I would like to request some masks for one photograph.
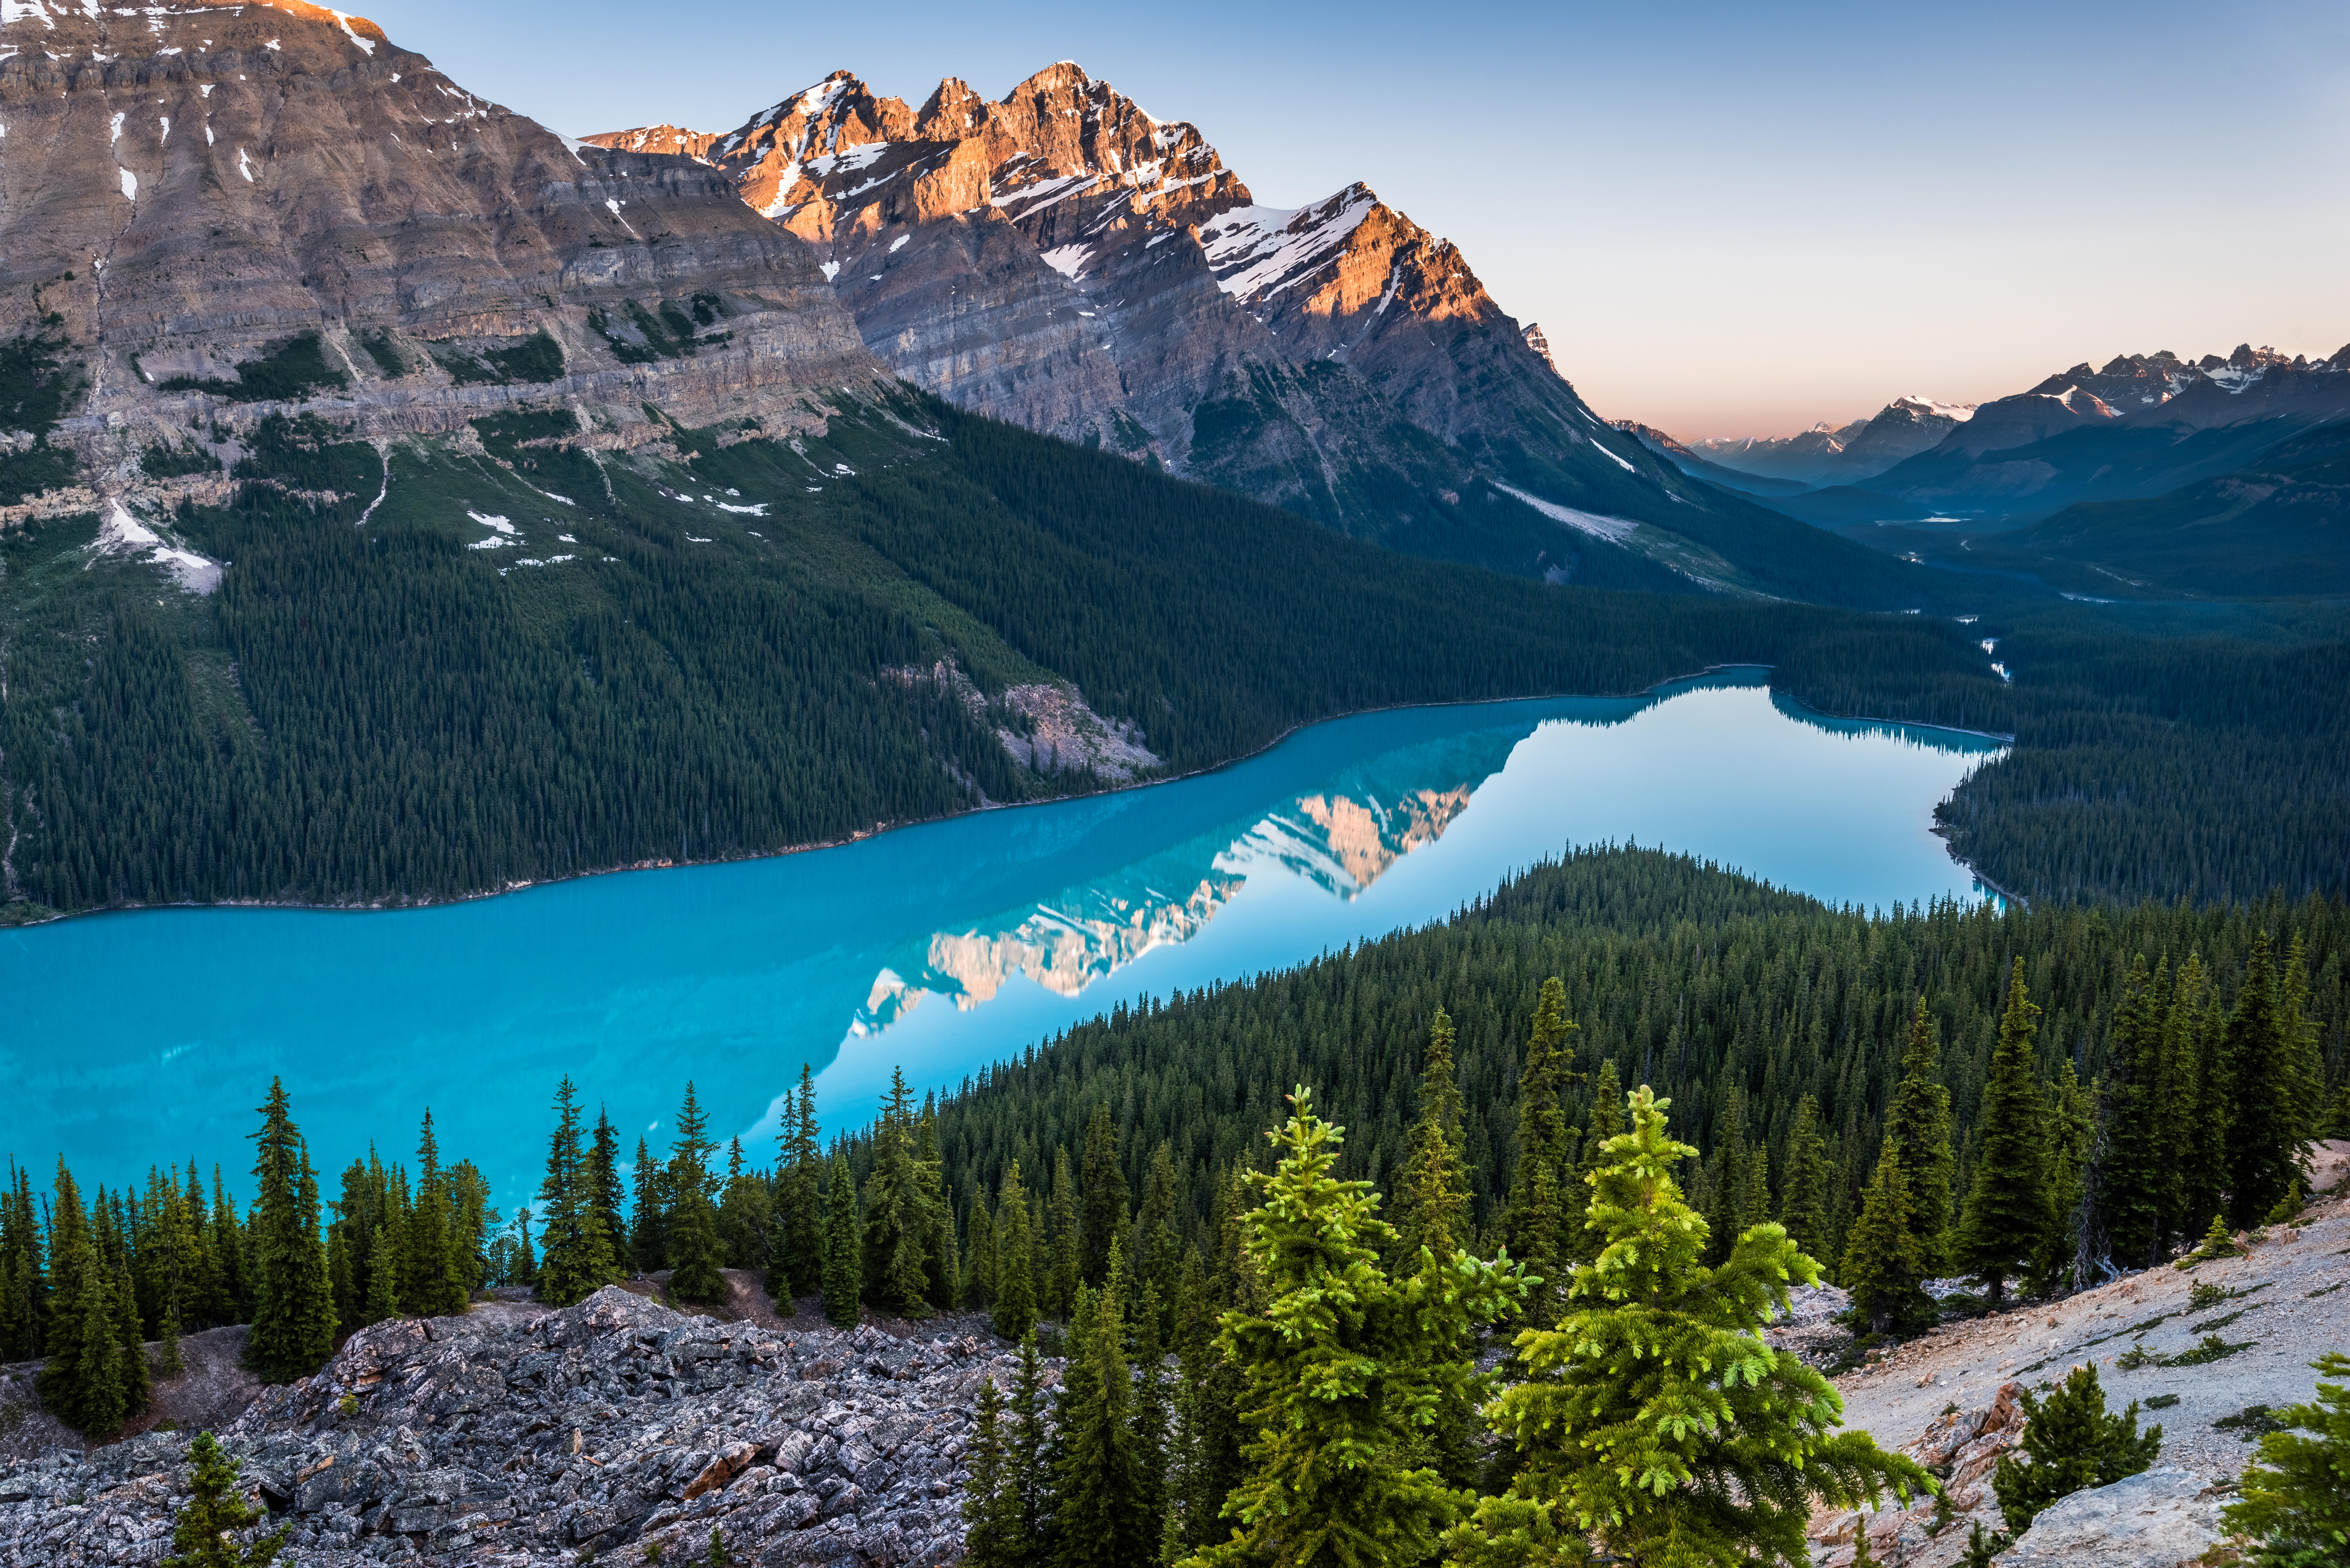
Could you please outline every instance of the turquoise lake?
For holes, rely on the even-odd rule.
[[[921,1087],[941,1086],[1122,1001],[1283,968],[1362,939],[1441,919],[1515,871],[1575,844],[1659,844],[1835,903],[1868,906],[1988,895],[1929,832],[1932,807],[2002,743],[1961,732],[1823,719],[1770,693],[1762,671],[1733,671],[1626,699],[1561,699],[1381,712],[1319,724],[1228,770],[1149,788],[923,825],[831,849],[757,861],[601,876],[463,904],[388,913],[212,909],[114,913],[0,933],[0,1149],[45,1176],[61,1152],[86,1181],[131,1181],[152,1158],[220,1162],[238,1187],[267,1081],[280,1074],[326,1181],[371,1140],[410,1160],[421,1112],[431,1106],[445,1157],[475,1159],[508,1210],[536,1185],[553,1087],[565,1072],[634,1139],[660,1147],[689,1077],[722,1136],[741,1133],[755,1159],[772,1158],[775,1097],[812,1064],[827,1132],[867,1121],[894,1064]]]

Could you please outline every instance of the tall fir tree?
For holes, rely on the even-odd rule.
[[[2191,1118],[2176,1147],[2182,1168],[2181,1204],[2173,1240],[2194,1241],[2216,1220],[2224,1220],[2236,1104],[2225,1065],[2223,1039],[2226,1017],[2213,978],[2199,954],[2190,952],[2174,997],[2172,1027],[2179,1037],[2179,1051],[2190,1061],[2198,1091],[2191,1103]]]
[[[964,1229],[965,1247],[962,1263],[962,1278],[967,1305],[977,1308],[992,1307],[996,1298],[996,1251],[993,1210],[983,1192],[972,1202]]]
[[[861,1241],[861,1220],[856,1180],[847,1158],[837,1150],[831,1158],[822,1286],[826,1318],[837,1326],[852,1327],[859,1321],[859,1298],[864,1274]]]
[[[2046,1226],[2031,1273],[2033,1294],[2045,1294],[2097,1282],[2079,1276],[2079,1270],[2094,1268],[2085,1256],[2096,1248],[2099,1221],[2090,1200],[2095,1114],[2093,1092],[2081,1084],[2070,1058],[2064,1058],[2045,1094],[2043,1122],[2047,1172]]]
[[[246,1365],[266,1382],[285,1382],[314,1374],[332,1353],[336,1324],[321,1235],[316,1183],[281,1081],[274,1077],[256,1135],[255,1193],[251,1221],[255,1310],[244,1355]]]
[[[210,1206],[211,1245],[217,1267],[216,1282],[210,1316],[217,1323],[231,1324],[251,1322],[254,1303],[252,1281],[247,1264],[245,1237],[234,1203],[228,1194],[220,1167],[215,1163],[213,1171],[213,1200]]]
[[[2109,1064],[2104,1081],[2093,1203],[2101,1219],[2109,1252],[2125,1269],[2145,1269],[2159,1262],[2169,1163],[2163,1138],[2162,1031],[2154,981],[2142,953],[2134,960],[2107,1033]]]
[[[1524,1308],[1532,1321],[1548,1322],[1564,1298],[1564,1244],[1566,1235],[1566,1197],[1562,1189],[1567,1144],[1564,1093],[1575,1077],[1567,1066],[1566,1043],[1577,1026],[1567,1017],[1563,980],[1553,976],[1541,987],[1523,1064],[1519,1086],[1516,1163],[1513,1170],[1508,1212],[1508,1239],[1512,1252],[1542,1280]]]
[[[725,1261],[719,1231],[715,1195],[717,1179],[711,1161],[717,1147],[708,1136],[708,1123],[690,1079],[676,1121],[676,1134],[667,1171],[669,1210],[666,1230],[667,1259],[671,1273],[668,1293],[676,1301],[715,1304],[726,1299],[726,1285],[721,1272]]]
[[[601,1224],[609,1255],[610,1278],[619,1277],[630,1254],[626,1220],[627,1194],[620,1171],[619,1134],[601,1105],[587,1153],[588,1205]]]
[[[1110,1250],[1126,1231],[1130,1192],[1119,1160],[1118,1137],[1106,1102],[1097,1104],[1088,1123],[1081,1160],[1080,1276],[1087,1283],[1098,1284],[1107,1277]]]
[[[822,1292],[825,1219],[822,1197],[823,1159],[811,1067],[804,1062],[796,1094],[786,1093],[778,1152],[778,1251],[765,1287],[779,1304]]]
[[[2300,1043],[2290,1035],[2267,931],[2255,936],[2235,1005],[2228,1015],[2221,1042],[2221,1068],[2231,1099],[2226,1165],[2229,1223],[2236,1231],[2255,1228],[2301,1178],[2306,1158],[2304,1093],[2301,1080]]]
[[[1065,1146],[1055,1150],[1049,1212],[1049,1250],[1046,1259],[1046,1290],[1039,1310],[1065,1322],[1074,1306],[1076,1291],[1081,1280],[1082,1258],[1078,1199],[1067,1149]]]
[[[969,1479],[964,1482],[962,1512],[966,1527],[962,1559],[965,1568],[1029,1568],[1034,1559],[1023,1516],[1020,1478],[1014,1469],[1006,1440],[1004,1402],[992,1377],[983,1384],[974,1407],[972,1434],[965,1462]]]
[[[1933,1301],[1921,1287],[1927,1273],[1927,1251],[1914,1230],[1914,1209],[1898,1145],[1888,1136],[1856,1223],[1849,1231],[1837,1280],[1850,1293],[1853,1310],[1873,1333],[1912,1333],[1931,1326],[1936,1317]]]
[[[441,1166],[429,1110],[424,1115],[419,1150],[419,1177],[415,1210],[410,1229],[409,1273],[402,1289],[403,1302],[411,1316],[442,1316],[461,1314],[467,1309],[468,1287],[464,1256],[452,1199],[448,1174]]]
[[[1981,1099],[1975,1138],[1975,1171],[1950,1256],[1952,1267],[1983,1281],[1991,1303],[2002,1301],[2006,1282],[2028,1270],[2047,1232],[2049,1215],[2043,1105],[2033,1061],[2040,1008],[2030,1001],[2021,956],[2012,964],[2008,994]]]
[[[36,1382],[42,1405],[62,1423],[96,1441],[108,1441],[131,1412],[115,1303],[115,1281],[98,1243],[91,1217],[68,1168],[60,1158],[52,1200],[44,1340],[48,1357]]]
[[[999,1335],[1016,1342],[1030,1334],[1037,1318],[1035,1259],[1028,1196],[1022,1183],[1019,1163],[1015,1158],[1008,1166],[1003,1182],[994,1230],[997,1285],[993,1312],[993,1326]]]
[[[1605,1162],[1603,1151],[1607,1141],[1625,1130],[1624,1111],[1625,1096],[1613,1058],[1601,1061],[1586,1127],[1584,1130],[1575,1179],[1564,1197],[1567,1229],[1566,1256],[1578,1264],[1595,1261],[1604,1242],[1604,1233],[1589,1220],[1589,1205],[1594,1192],[1594,1179]]]
[[[1746,1168],[1750,1152],[1747,1137],[1746,1101],[1743,1090],[1733,1085],[1724,1096],[1722,1112],[1716,1127],[1716,1150],[1709,1172],[1711,1193],[1705,1214],[1711,1238],[1705,1262],[1713,1267],[1726,1261],[1732,1247],[1747,1227],[1745,1202],[1747,1194]]]
[[[1021,1337],[1005,1423],[1005,1448],[1017,1500],[1017,1538],[1026,1544],[1019,1562],[1026,1568],[1053,1561],[1052,1471],[1048,1460],[1053,1443],[1049,1411],[1039,1350],[1033,1330]]]
[[[545,1174],[538,1196],[541,1231],[537,1293],[542,1301],[568,1306],[619,1277],[611,1236],[606,1231],[592,1154],[582,1147],[582,1115],[576,1085],[567,1075],[558,1084],[554,1103],[557,1124],[551,1133]]]
[[[1396,1174],[1389,1212],[1397,1241],[1389,1266],[1404,1272],[1416,1271],[1422,1248],[1442,1258],[1469,1241],[1469,1215],[1472,1193],[1465,1151],[1465,1110],[1453,1054],[1456,1033],[1451,1017],[1440,1007],[1432,1018],[1419,1083],[1417,1117],[1407,1139],[1405,1158]]]
[[[893,1070],[891,1086],[873,1133],[873,1160],[864,1187],[865,1225],[863,1253],[866,1299],[887,1311],[907,1317],[927,1316],[930,1279],[927,1266],[936,1230],[932,1206],[938,1171],[921,1159],[920,1133],[902,1070]]]
[[[646,1139],[639,1136],[632,1178],[631,1210],[628,1228],[629,1257],[639,1275],[667,1268],[670,1255],[669,1226],[670,1184],[666,1165],[653,1158]]]
[[[1055,1401],[1055,1422],[1057,1455],[1053,1531],[1056,1568],[1119,1568],[1150,1560],[1159,1542],[1149,1527],[1140,1491],[1145,1479],[1132,1423],[1133,1386],[1123,1343],[1123,1323],[1118,1294],[1106,1279],[1103,1290],[1080,1284],[1070,1321],[1063,1382]]]
[[[1950,1252],[1956,1169],[1950,1092],[1941,1079],[1939,1030],[1921,993],[1917,1000],[1903,1059],[1903,1075],[1887,1106],[1884,1137],[1895,1151],[1912,1210],[1910,1229],[1918,1241],[1924,1267],[1930,1275],[1945,1268]]]
[[[1904,1498],[1931,1490],[1932,1480],[1909,1459],[1879,1451],[1867,1434],[1835,1432],[1842,1403],[1825,1376],[1759,1337],[1764,1323],[1788,1306],[1790,1283],[1815,1283],[1819,1272],[1774,1224],[1750,1229],[1721,1268],[1704,1268],[1705,1224],[1684,1202],[1671,1168],[1697,1152],[1667,1136],[1664,1104],[1644,1085],[1631,1097],[1631,1131],[1609,1141],[1593,1204],[1608,1240],[1597,1261],[1575,1277],[1569,1311],[1555,1330],[1522,1333],[1516,1349],[1527,1378],[1505,1390],[1488,1410],[1495,1430],[1516,1449],[1520,1465],[1505,1493],[1479,1502],[1474,1520],[1448,1535],[1446,1561],[1468,1568],[1582,1560],[1581,1546],[1638,1563],[1711,1564],[1805,1560],[1807,1522],[1814,1501],[1846,1508],[1891,1490]]]
[[[1237,1527],[1230,1540],[1186,1560],[1200,1568],[1422,1562],[1434,1554],[1439,1537],[1464,1515],[1472,1500],[1433,1470],[1371,1458],[1407,1452],[1450,1391],[1475,1389],[1472,1348],[1482,1327],[1513,1312],[1530,1286],[1523,1265],[1481,1262],[1458,1250],[1399,1280],[1378,1266],[1390,1228],[1378,1218],[1369,1183],[1335,1178],[1343,1131],[1315,1116],[1308,1089],[1292,1096],[1293,1116],[1271,1136],[1281,1157],[1273,1173],[1250,1175],[1264,1201],[1245,1217],[1246,1248],[1264,1282],[1263,1310],[1225,1314],[1219,1340],[1245,1377],[1249,1471],[1222,1510]]]

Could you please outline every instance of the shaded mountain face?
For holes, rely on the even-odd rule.
[[[10,0],[0,33],[0,286],[21,353],[48,361],[73,389],[48,423],[101,491],[140,483],[139,454],[202,436],[212,453],[271,412],[323,410],[368,437],[462,431],[470,418],[530,405],[575,409],[594,444],[627,448],[667,434],[642,409],[650,401],[691,424],[746,423],[778,433],[809,427],[824,397],[887,381],[805,246],[743,209],[725,176],[686,161],[567,143],[534,121],[472,95],[368,22],[296,1],[123,9]]]
[[[1860,483],[1916,453],[1933,449],[1968,423],[1977,412],[1972,405],[1941,403],[1920,396],[1898,398],[1872,418],[1835,429],[1824,422],[1794,437],[1773,439],[1710,440],[1691,443],[1687,450],[1697,459],[1739,472],[1820,487]]]
[[[873,353],[910,379],[968,408],[1151,462],[1399,547],[1537,572],[1545,537],[1571,556],[1574,538],[1517,509],[1488,480],[1582,513],[1661,522],[1690,503],[1678,472],[1599,421],[1552,365],[1546,340],[1501,310],[1457,250],[1356,184],[1297,209],[1263,206],[1191,124],[1162,120],[1066,61],[992,100],[950,78],[916,108],[840,71],[722,135],[663,126],[591,137],[610,150],[692,157],[732,177],[746,204],[811,244]]]

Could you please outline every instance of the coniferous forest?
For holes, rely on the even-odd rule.
[[[1710,1334],[1750,1333],[1808,1270],[1846,1285],[1864,1327],[1908,1334],[1939,1315],[1924,1281],[1961,1275],[1984,1303],[2075,1290],[2296,1209],[2310,1140],[2350,1134],[2350,927],[2338,902],[1839,911],[1663,852],[1610,848],[1538,867],[1444,923],[1393,935],[1284,974],[1118,1010],[941,1096],[916,1096],[899,1076],[873,1122],[851,1106],[827,1137],[806,1068],[767,1148],[715,1140],[689,1082],[667,1147],[630,1146],[567,1078],[544,1116],[545,1179],[526,1207],[501,1217],[472,1163],[443,1154],[423,1113],[410,1158],[370,1155],[323,1178],[277,1085],[261,1102],[246,1202],[194,1166],[158,1165],[136,1190],[87,1187],[61,1166],[46,1195],[14,1168],[0,1218],[0,1358],[42,1359],[41,1398],[66,1421],[101,1435],[137,1411],[187,1332],[248,1322],[247,1361],[271,1380],[315,1371],[345,1333],[388,1317],[456,1313],[486,1286],[525,1284],[553,1303],[650,1274],[679,1303],[723,1301],[725,1268],[756,1271],[777,1301],[816,1298],[835,1323],[975,1309],[1024,1347],[1021,1376],[984,1397],[965,1509],[975,1563],[1258,1562],[1257,1532],[1287,1513],[1353,1521],[1396,1560],[1513,1561],[1566,1538],[1560,1501],[1605,1483],[1559,1432],[1585,1429],[1555,1398],[1617,1399],[1591,1334],[1649,1334],[1698,1390]],[[1786,1356],[1735,1414],[1740,1433],[1805,1444],[1814,1494],[1854,1498],[1928,1480],[1861,1439],[1803,1419],[1818,1376]],[[1732,1442],[1691,1439],[1678,1463],[1759,1494],[1703,1521],[1725,1542],[1800,1546],[1804,1489]],[[1374,1480],[1314,1481],[1313,1452],[1349,1445],[1409,1456]],[[1361,1401],[1301,1410],[1296,1391],[1335,1356],[1378,1386]],[[1506,1386],[1475,1374],[1472,1349],[1491,1331],[1524,1332]],[[1336,1277],[1363,1311],[1299,1336]],[[1690,1526],[1651,1498],[1607,1537]],[[1037,1362],[1066,1357],[1056,1391]]]
[[[1977,772],[1942,809],[1954,849],[1995,884],[2033,900],[2341,894],[2350,857],[2350,645],[2339,617],[2319,609],[2252,638],[2147,628],[1985,579],[1977,616],[1870,614],[1791,603],[1554,586],[1389,555],[1273,509],[913,398],[838,421],[806,451],[675,429],[680,461],[611,462],[557,443],[577,431],[566,413],[477,421],[478,453],[420,441],[381,453],[318,419],[269,421],[247,444],[228,504],[182,509],[177,537],[225,566],[216,593],[156,592],[161,568],[107,557],[97,517],[53,520],[0,533],[0,791],[9,844],[0,919],[125,905],[233,899],[352,905],[430,900],[622,865],[769,853],[974,806],[1099,787],[1090,773],[1023,767],[996,741],[1002,693],[1024,681],[1067,680],[1104,715],[1133,722],[1170,774],[1246,755],[1301,723],[1378,705],[1571,692],[1625,692],[1726,662],[1772,664],[1775,689],[1830,713],[1929,722],[2017,736],[2013,754]],[[532,556],[481,549],[473,516],[522,519]],[[680,513],[687,490],[745,497],[735,512]],[[1977,642],[1993,632],[2015,680],[2003,683]],[[1921,600],[1950,597],[1920,568]]]

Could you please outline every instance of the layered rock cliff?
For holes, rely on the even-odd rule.
[[[611,150],[689,156],[733,177],[746,204],[813,245],[872,351],[907,378],[964,405],[1053,433],[1145,458],[1378,539],[1459,529],[1460,497],[1482,478],[1503,480],[1555,504],[1632,517],[1669,515],[1680,476],[1630,441],[1615,441],[1552,365],[1546,342],[1500,309],[1454,245],[1423,230],[1360,183],[1295,210],[1262,205],[1192,124],[1161,120],[1072,63],[1060,62],[992,100],[950,78],[916,108],[840,71],[721,135],[660,126],[589,138]]]
[[[518,405],[572,407],[605,444],[633,444],[658,432],[640,408],[651,401],[692,425],[743,420],[777,431],[806,423],[802,393],[883,379],[804,245],[743,210],[728,178],[691,162],[576,144],[462,88],[367,21],[294,0],[113,9],[42,0],[10,0],[0,32],[0,301],[78,384],[56,437],[80,453],[98,489],[128,478],[138,452],[196,433],[226,435],[275,410],[327,410],[370,436],[458,431],[469,418]]]

